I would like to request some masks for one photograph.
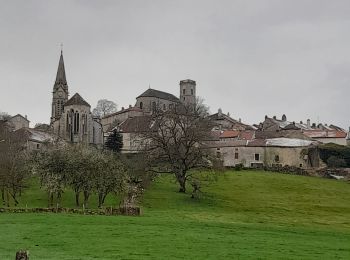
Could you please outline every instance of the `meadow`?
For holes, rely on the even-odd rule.
[[[189,194],[181,194],[177,192],[178,187],[171,176],[163,176],[158,178],[145,193],[140,204],[143,210],[143,215],[139,217],[113,216],[94,216],[50,213],[44,214],[25,213],[19,214],[0,213],[0,259],[13,259],[17,249],[29,249],[31,259],[350,259],[350,184],[346,182],[319,178],[289,175],[257,171],[227,171],[220,176],[216,182],[205,188],[200,199],[191,199]],[[33,182],[31,188],[24,192],[20,200],[20,206],[35,207],[46,206],[46,194]],[[74,207],[73,194],[67,190],[63,197],[63,206]],[[120,202],[110,195],[105,206],[116,206]]]

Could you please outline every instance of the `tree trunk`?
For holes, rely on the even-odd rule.
[[[53,199],[53,194],[54,193],[50,192],[48,194],[48,207],[53,207],[53,201],[54,197]]]
[[[87,208],[88,206],[88,200],[90,195],[88,191],[84,191],[83,194],[84,192],[84,207]]]
[[[15,205],[16,206],[17,206],[19,202],[18,201],[16,198],[16,192],[12,193],[9,194],[12,196],[12,197],[14,201]]]
[[[104,194],[102,198],[102,206],[104,204],[106,196],[108,195],[106,194]]]
[[[103,193],[99,193],[98,196],[98,208],[101,208],[103,204],[103,195],[104,197]]]
[[[178,175],[177,176],[177,180],[180,186],[179,191],[179,192],[184,193],[186,193],[186,181],[185,174],[183,173]]]
[[[60,207],[62,194],[61,192],[57,192],[57,206]]]
[[[75,198],[76,206],[79,207],[80,205],[80,192],[76,192],[75,194]]]
[[[8,189],[6,191],[7,205],[7,207],[10,207],[10,197]]]
[[[1,194],[3,205],[5,205],[5,190],[3,186],[1,189]]]

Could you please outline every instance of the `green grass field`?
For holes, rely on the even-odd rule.
[[[0,214],[0,259],[13,259],[17,249],[23,248],[29,250],[31,259],[350,259],[350,184],[345,182],[316,178],[250,171],[227,172],[220,177],[218,181],[205,189],[206,192],[200,200],[193,200],[188,195],[176,193],[177,187],[172,178],[168,176],[159,178],[145,194],[142,203],[144,214],[140,217],[110,216],[89,216],[58,214]],[[21,206],[46,206],[46,194],[34,187],[21,196]],[[71,192],[66,192],[63,201],[65,207],[74,206]],[[119,203],[111,196],[107,202],[107,206]]]

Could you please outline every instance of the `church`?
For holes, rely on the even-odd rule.
[[[91,105],[83,99],[78,93],[75,94],[69,99],[69,91],[66,76],[62,50],[61,52],[57,73],[52,94],[52,110],[50,124],[54,134],[68,142],[75,143],[79,143],[92,144],[100,147],[103,143],[103,135],[102,126],[100,123],[98,118],[94,118],[91,112]]]

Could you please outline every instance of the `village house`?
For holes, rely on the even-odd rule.
[[[282,138],[274,138],[270,139],[237,140],[235,140],[226,142],[212,141],[206,143],[206,148],[210,149],[217,157],[221,159],[225,167],[232,167],[238,164],[248,167],[281,166],[289,166],[305,168],[318,167],[320,163],[316,147],[318,142],[300,139]]]
[[[11,117],[11,116],[7,118],[0,118],[0,121],[5,124],[6,124],[7,127],[13,131],[15,131],[22,128],[29,128],[29,124],[30,122],[27,118],[27,116],[22,116],[21,114],[17,114],[17,115]]]
[[[324,124],[320,124],[316,125],[314,122],[312,125],[309,118],[304,124],[301,120],[299,123],[293,122],[288,121],[286,115],[283,115],[281,119],[279,119],[275,116],[271,118],[266,115],[264,121],[258,125],[257,135],[266,135],[284,137],[289,137],[292,135],[298,135],[298,132],[304,136],[310,139],[317,141],[321,143],[333,143],[341,145],[347,145],[347,141],[348,133],[343,129],[337,126]],[[304,138],[299,135],[299,138],[305,139]]]

